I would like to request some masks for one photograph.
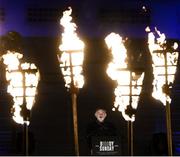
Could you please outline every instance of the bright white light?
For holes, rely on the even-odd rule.
[[[124,42],[122,38],[119,34],[111,33],[105,39],[105,41],[112,54],[112,60],[108,65],[107,71],[106,71],[109,77],[117,82],[117,86],[114,92],[115,96],[114,107],[118,109],[122,114],[125,120],[130,121],[134,121],[135,119],[135,114],[131,117],[125,113],[127,107],[130,103],[130,92],[132,95],[132,100],[131,104],[134,109],[136,109],[138,104],[139,96],[142,88],[142,84],[144,76],[144,72],[142,75],[138,75],[134,73],[127,69],[127,51],[124,45]],[[133,78],[132,81],[132,86],[130,90],[130,85],[131,77]]]
[[[20,60],[23,56],[22,54],[15,52],[8,51],[7,54],[3,55],[4,64],[7,66],[6,69],[6,78],[9,83],[7,92],[11,94],[13,97],[14,102],[13,109],[14,109],[13,118],[15,121],[16,122],[20,124],[26,123],[20,113],[21,111],[21,107],[23,103],[23,98],[25,94],[26,101],[27,109],[31,110],[32,107],[34,103],[34,99],[36,94],[36,89],[38,84],[39,78],[39,72],[37,71],[33,73],[28,71],[29,70],[35,70],[37,69],[35,65],[30,63],[24,63],[20,64]],[[23,78],[25,78],[25,88],[26,90],[24,90],[23,83]],[[24,74],[23,75],[23,71],[24,71]],[[27,71],[25,71],[23,70],[27,70]]]
[[[60,63],[60,67],[64,76],[65,82],[65,86],[70,89],[70,85],[72,81],[71,78],[72,78],[71,75],[73,75],[73,78],[75,87],[80,88],[82,88],[84,84],[84,78],[82,74],[82,66],[84,58],[84,45],[83,41],[80,40],[75,31],[77,27],[75,23],[71,22],[72,20],[71,14],[73,9],[69,8],[70,9],[63,12],[63,16],[60,21],[60,24],[64,27],[64,31],[62,34],[62,43],[59,47],[59,48],[62,53],[58,58]],[[72,63],[72,72],[70,68],[70,67]]]
[[[163,87],[166,83],[165,75],[166,73],[165,60],[165,52],[167,56],[167,72],[168,76],[167,77],[167,81],[168,85],[174,82],[177,64],[178,58],[178,52],[167,52],[166,47],[166,38],[165,34],[160,32],[156,27],[154,32],[152,32],[148,31],[148,44],[150,52],[152,57],[153,65],[153,73],[154,77],[153,84],[153,91],[152,96],[156,99],[160,100],[164,105],[166,105],[166,101],[171,102],[171,100],[170,96],[164,93],[163,88]],[[173,47],[175,48],[173,49],[177,49],[178,45],[177,43],[174,43]],[[164,52],[164,53],[160,52],[158,54],[158,50],[160,50]]]

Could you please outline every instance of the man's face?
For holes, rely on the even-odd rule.
[[[103,122],[106,117],[107,116],[106,111],[102,110],[104,109],[100,109],[96,111],[95,116],[99,122]]]

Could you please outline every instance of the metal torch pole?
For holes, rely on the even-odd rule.
[[[171,122],[171,115],[170,106],[169,102],[166,101],[166,117],[167,131],[167,136],[168,150],[168,155],[171,156],[173,155],[172,148],[172,137]]]
[[[129,156],[133,156],[133,122],[129,121],[128,120],[127,126],[128,124],[128,154]]]
[[[128,155],[133,156],[133,122],[132,121],[128,121],[127,126],[128,124],[127,130],[128,128]],[[129,104],[131,107],[132,99],[132,72],[130,72],[130,79],[129,86],[130,90],[129,97],[130,95]]]
[[[79,156],[79,149],[78,134],[78,126],[77,111],[77,90],[74,84],[73,69],[72,58],[71,53],[69,53],[70,63],[71,79],[71,93],[72,103],[73,119],[74,135],[74,140],[75,152],[76,156]]]
[[[25,73],[26,72],[22,71],[23,77],[23,118],[24,122],[23,127],[23,152],[25,156],[28,156],[29,150],[28,151],[29,145],[28,147],[29,142],[27,141],[29,141],[28,132],[28,125],[27,123],[28,119],[27,114],[26,101],[26,97],[25,99],[26,95],[26,85],[25,81],[26,83],[25,77]]]
[[[25,156],[28,156],[29,152],[28,147],[28,127],[27,123],[24,123],[23,126],[23,148],[24,146],[23,152]]]
[[[74,133],[74,137],[75,151],[76,156],[79,156],[79,150],[78,135],[78,129],[77,114],[77,104],[76,99],[77,101],[77,95],[74,93],[73,92],[71,96],[72,98],[72,105],[73,115],[73,119]]]
[[[168,155],[171,156],[173,155],[172,148],[172,137],[171,122],[171,113],[170,104],[167,100],[167,93],[166,96],[166,119],[167,131],[167,135],[168,151]],[[168,69],[167,65],[168,67],[167,62],[167,54],[168,53],[164,52],[165,62],[165,83],[167,87],[168,85]]]

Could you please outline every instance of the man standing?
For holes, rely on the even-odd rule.
[[[120,152],[119,151],[119,142],[117,137],[116,128],[114,125],[106,120],[107,114],[106,110],[102,108],[98,108],[97,110],[96,108],[95,115],[94,113],[96,120],[91,123],[88,125],[87,130],[87,140],[89,148],[91,152],[91,155],[117,155],[116,153]]]

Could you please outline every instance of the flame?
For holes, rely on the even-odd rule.
[[[20,124],[26,123],[23,120],[23,118],[20,113],[21,111],[21,107],[23,103],[23,98],[25,93],[26,99],[26,106],[30,111],[34,103],[34,98],[36,93],[36,89],[38,84],[39,77],[39,73],[37,72],[34,73],[28,72],[28,68],[29,69],[37,69],[35,65],[30,63],[20,63],[20,59],[22,59],[23,55],[19,53],[15,52],[7,51],[7,54],[3,55],[4,64],[7,66],[6,69],[6,78],[9,83],[7,91],[9,93],[13,96],[14,104],[13,106],[14,110],[13,117],[14,121]],[[24,70],[27,70],[27,72],[24,73],[25,77],[25,83],[26,87],[25,92],[24,94],[23,85],[23,75],[22,71]]]
[[[153,73],[154,77],[153,84],[153,91],[152,96],[156,99],[160,100],[164,105],[166,105],[166,101],[171,102],[171,100],[170,96],[163,91],[163,88],[167,81],[167,84],[169,85],[173,83],[175,78],[176,69],[178,58],[178,52],[167,52],[166,47],[166,37],[164,33],[162,33],[155,28],[155,32],[151,32],[149,28],[148,35],[148,44],[150,52],[152,57],[153,65]],[[167,71],[168,77],[167,75],[167,80],[166,79],[165,73],[166,69],[165,64],[165,55],[166,53],[167,59]],[[178,46],[179,45],[175,42],[173,46],[174,50],[176,50]],[[160,52],[159,53],[156,51],[160,50],[164,52],[164,53]]]
[[[73,79],[75,87],[80,88],[82,88],[84,84],[84,78],[82,74],[82,66],[84,58],[84,52],[83,54],[84,48],[84,43],[80,40],[75,31],[76,31],[77,27],[75,23],[71,22],[72,21],[72,17],[70,16],[72,12],[72,10],[69,6],[69,10],[64,11],[63,14],[62,19],[61,17],[60,24],[64,27],[64,31],[62,34],[62,43],[59,47],[60,51],[62,51],[61,57],[58,56],[59,61],[60,63],[60,67],[65,80],[65,86],[70,89],[70,85],[72,81],[71,78],[71,74],[73,77]],[[71,70],[71,66],[72,64],[72,68]]]
[[[127,107],[130,103],[130,93],[132,94],[131,99],[132,97],[132,103],[131,101],[132,108],[136,109],[138,104],[139,96],[141,91],[141,87],[144,76],[144,72],[142,75],[138,75],[133,72],[127,69],[127,51],[124,45],[124,42],[122,38],[119,34],[111,33],[105,39],[105,41],[109,49],[111,49],[112,56],[112,60],[108,65],[107,71],[106,71],[109,77],[117,82],[117,86],[114,92],[115,96],[114,107],[121,111],[123,116],[125,120],[130,121],[134,121],[135,119],[135,114],[131,117],[124,112],[126,111]],[[132,77],[132,84],[130,89],[130,83]]]

